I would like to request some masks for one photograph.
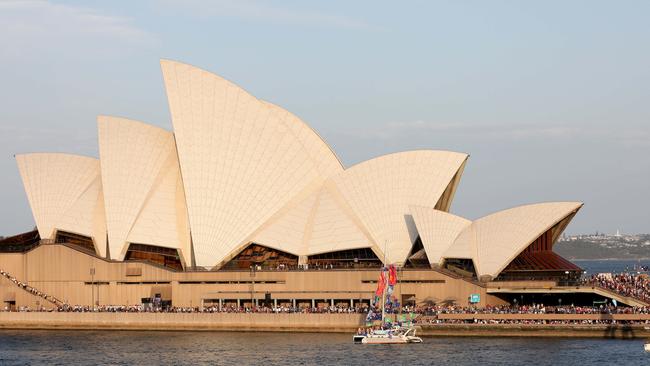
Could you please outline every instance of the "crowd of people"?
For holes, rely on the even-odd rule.
[[[463,324],[470,325],[474,324],[483,325],[497,324],[520,325],[603,325],[626,324],[632,325],[637,324],[650,324],[650,320],[623,320],[599,319],[595,320],[591,319],[564,319],[560,320],[532,319],[451,319],[422,318],[415,324]]]
[[[434,305],[430,306],[404,307],[404,311],[409,311],[428,316],[435,316],[439,314],[650,314],[650,307],[621,307],[612,305],[586,306],[576,306],[572,305],[560,306],[549,306],[542,304],[535,304],[531,305],[514,306],[510,305],[502,305],[494,306],[488,305],[484,307],[451,305],[449,306],[438,306]]]
[[[650,280],[647,275],[643,275],[628,273],[613,274],[609,273],[602,273],[592,275],[583,279],[583,284],[588,285],[601,287],[612,291],[624,296],[636,298],[646,302],[650,302]]]
[[[239,271],[247,269],[251,271],[296,271],[346,269],[375,269],[379,270],[382,266],[381,262],[373,261],[324,261],[322,262],[316,262],[301,264],[280,263],[271,265],[262,265],[256,264],[247,266],[232,262],[232,266],[227,266],[221,269],[224,271]]]
[[[277,306],[264,305],[256,306],[237,306],[233,305],[198,307],[179,307],[171,306],[167,307],[157,306],[152,306],[148,304],[130,305],[103,305],[94,307],[77,305],[69,305],[65,304],[49,311],[64,312],[130,312],[179,313],[278,313],[347,313],[351,314],[358,313],[367,313],[367,307],[354,307],[338,306],[316,307],[297,307],[281,305]],[[23,311],[31,311],[27,309]]]
[[[353,307],[339,305],[318,307],[295,307],[288,305],[237,306],[233,305],[197,307],[157,307],[150,304],[126,305],[102,305],[93,307],[89,306],[63,304],[55,308],[32,309],[24,306],[20,311],[84,312],[119,312],[142,313],[152,312],[157,313],[229,313],[304,314],[308,313],[319,314],[365,314],[372,313],[381,315],[381,310],[377,308],[372,308],[365,304]],[[488,305],[483,307],[473,306],[461,306],[455,305],[405,306],[394,310],[388,315],[403,314],[411,314],[415,316],[435,319],[442,314],[579,314],[650,314],[650,307],[626,307],[609,305],[589,306],[575,306],[571,305],[559,306],[547,306],[543,304],[515,306],[508,305],[492,306]]]

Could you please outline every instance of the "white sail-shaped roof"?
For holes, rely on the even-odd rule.
[[[360,248],[373,247],[371,240],[358,219],[346,205],[332,184],[324,184],[319,189],[313,190],[307,195],[301,195],[286,208],[278,212],[254,237],[251,241],[260,244],[285,251],[300,256],[317,254],[334,251]]]
[[[409,207],[413,205],[434,207],[468,156],[467,154],[445,151],[420,150],[390,154],[360,163],[347,169],[332,179],[346,201],[370,233],[372,238],[388,261],[394,263],[404,263],[417,235],[416,227],[406,218],[410,214]]]
[[[461,232],[451,247],[444,253],[443,258],[469,258],[473,259],[477,274],[481,278],[495,278],[511,261],[540,236],[557,224],[575,214],[582,206],[582,202],[548,202],[521,206],[497,212],[474,221]],[[556,233],[555,238],[560,234]]]
[[[106,233],[101,184],[99,161],[93,158],[69,154],[50,153],[16,154],[16,159],[25,189],[40,236],[44,239],[54,239],[57,229],[93,238],[97,254],[104,256],[106,247]]]
[[[442,211],[427,207],[415,206],[411,206],[410,211],[416,226],[419,235],[426,252],[430,264],[437,265],[441,263],[443,253],[450,248],[461,231],[472,223],[471,221],[461,217]]]
[[[373,241],[360,219],[355,215],[338,190],[330,181],[320,192],[317,205],[312,214],[312,227],[309,235],[307,255],[312,255],[335,251],[363,248],[374,248],[377,253],[379,253],[377,245]]]
[[[478,248],[477,243],[474,237],[474,232],[471,230],[462,230],[458,235],[450,247],[445,250],[442,255],[443,259],[449,258],[464,259],[471,259],[475,262],[478,261]]]
[[[101,164],[110,252],[113,259],[122,260],[130,243],[146,244],[181,249],[186,260],[190,258],[190,243],[184,196],[180,177],[180,173],[173,133],[166,130],[139,122],[122,118],[99,116],[98,121],[99,141]]]
[[[165,81],[186,195],[196,263],[201,266],[219,265],[233,251],[244,245],[247,239],[274,214],[314,181],[323,179],[322,173],[331,169],[313,152],[326,151],[321,148],[306,148],[305,141],[311,140],[296,135],[296,126],[287,126],[291,118],[276,107],[257,99],[239,87],[216,75],[186,64],[163,60],[161,64]]]
[[[162,168],[159,176],[127,238],[128,242],[154,245],[168,248],[179,249],[183,264],[191,265],[191,246],[190,231],[185,200],[185,196],[177,158],[174,151]]]
[[[304,152],[314,164],[323,178],[327,178],[335,175],[339,173],[343,170],[343,166],[334,152],[326,142],[306,123],[290,112],[278,106],[267,102],[263,102],[266,103],[285,125],[290,132],[294,135],[297,141],[302,147]]]
[[[266,246],[284,251],[299,256],[306,255],[307,249],[306,238],[306,232],[311,226],[311,218],[314,207],[317,203],[319,189],[305,191],[299,195],[282,209],[277,212],[274,216],[253,235],[250,241]]]

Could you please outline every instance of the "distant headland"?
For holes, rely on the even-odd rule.
[[[627,259],[636,260],[650,259],[650,234],[618,234],[611,235],[600,233],[595,234],[579,235],[565,235],[559,239],[553,248],[557,253],[566,258],[572,260],[600,260],[609,259],[614,260],[618,259],[623,260]]]

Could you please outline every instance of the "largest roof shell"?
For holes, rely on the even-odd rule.
[[[296,123],[296,118],[279,108],[257,99],[238,86],[216,75],[186,64],[163,60],[161,63],[170,107],[187,201],[188,212],[197,265],[208,266],[220,263],[233,251],[244,245],[252,233],[307,186],[315,181],[322,180],[337,169],[338,160],[330,150],[300,124]]]

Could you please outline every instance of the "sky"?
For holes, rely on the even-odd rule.
[[[162,57],[189,63],[223,76],[260,98],[282,106],[308,122],[333,148],[346,166],[390,152],[418,149],[454,150],[471,154],[450,211],[472,220],[517,205],[546,201],[583,201],[585,205],[567,229],[568,234],[601,232],[650,233],[650,2],[646,1],[366,1],[103,1],[0,1],[0,235],[11,235],[30,230],[34,224],[13,154],[32,152],[66,152],[98,157],[96,117],[103,114],[136,119],[172,130],[159,61]]]

